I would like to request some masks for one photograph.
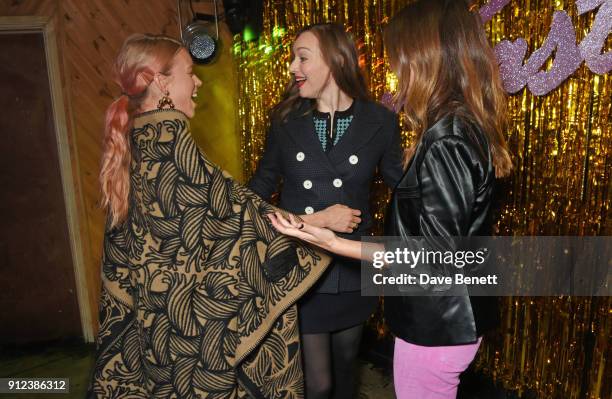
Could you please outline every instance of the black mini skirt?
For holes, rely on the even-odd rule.
[[[324,293],[318,293],[311,291],[298,301],[298,307],[300,331],[301,334],[310,334],[332,332],[349,328],[364,323],[375,310],[378,302],[378,297],[362,296],[360,291],[341,292],[336,294]]]

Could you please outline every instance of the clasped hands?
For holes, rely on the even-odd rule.
[[[275,229],[281,233],[288,236],[294,237],[327,250],[331,250],[337,238],[334,232],[329,229],[315,226],[304,221],[305,222],[298,221],[293,215],[289,214],[285,217],[278,211],[267,215]]]
[[[361,222],[361,211],[341,204],[335,204],[323,210],[310,215],[302,215],[301,218],[307,223],[315,227],[326,228],[336,232],[345,233],[352,233],[358,226]]]
[[[337,238],[334,232],[351,233],[356,229],[361,221],[361,211],[349,207],[341,204],[336,204],[314,214],[300,216],[303,222],[299,220],[291,214],[284,216],[277,212],[268,215],[268,217],[275,228],[283,234],[297,238],[309,243],[320,247],[329,250]]]

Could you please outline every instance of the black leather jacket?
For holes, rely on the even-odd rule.
[[[410,164],[393,193],[385,226],[385,236],[414,236],[437,237],[477,236],[491,235],[492,225],[490,212],[495,176],[491,155],[486,138],[473,124],[466,123],[458,116],[450,115],[441,119],[425,132]],[[388,326],[397,337],[414,344],[428,346],[442,346],[475,343],[480,335],[498,323],[497,299],[489,297],[472,297],[468,296],[387,296],[384,303],[385,317]]]

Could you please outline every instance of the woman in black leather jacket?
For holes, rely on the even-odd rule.
[[[385,227],[387,236],[401,236],[405,242],[411,236],[446,238],[461,236],[484,236],[492,234],[491,205],[495,178],[508,175],[512,167],[504,137],[506,101],[493,52],[489,45],[478,14],[463,0],[422,0],[410,5],[397,14],[385,29],[385,42],[391,68],[399,78],[397,100],[405,112],[408,128],[416,132],[416,142],[406,150],[406,171],[394,191]],[[495,326],[497,319],[496,302],[490,298],[463,296],[397,296],[385,298],[385,319],[396,340],[394,355],[394,376],[397,398],[455,398],[460,374],[473,360],[485,332]],[[358,258],[366,257],[361,244],[337,237],[331,231],[295,221],[288,221],[277,215],[271,217],[273,224],[282,232],[300,238],[338,254]]]

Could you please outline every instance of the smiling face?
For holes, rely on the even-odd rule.
[[[318,39],[312,32],[306,31],[299,35],[294,44],[292,49],[294,58],[290,65],[290,73],[294,75],[295,83],[299,90],[300,97],[318,99],[333,78],[331,74],[329,66],[324,61],[320,48]]]
[[[167,78],[166,89],[176,108],[184,113],[190,118],[194,116],[196,105],[194,99],[197,95],[197,90],[203,84],[193,71],[193,63],[191,57],[185,49],[181,49],[176,55]]]

